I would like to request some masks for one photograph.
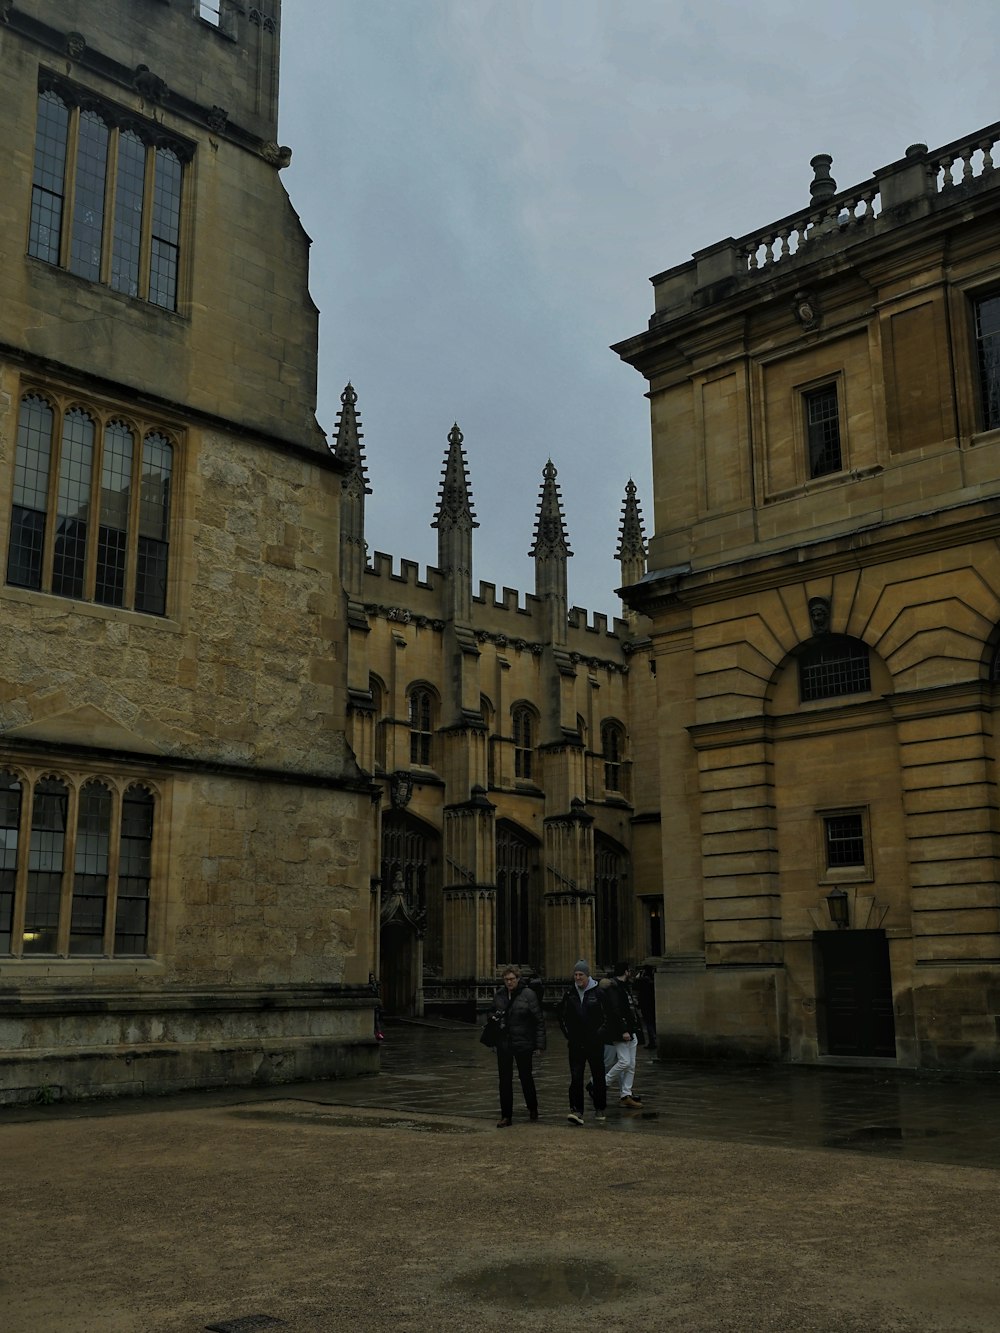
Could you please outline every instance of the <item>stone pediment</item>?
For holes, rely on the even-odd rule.
[[[68,744],[106,749],[140,750],[152,753],[164,753],[163,747],[148,735],[134,732],[96,706],[85,704],[48,715],[9,729],[5,735],[24,741],[38,741],[54,744]]]

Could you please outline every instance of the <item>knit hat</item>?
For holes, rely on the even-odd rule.
[[[586,960],[581,959],[574,964],[573,973],[580,972],[588,976],[591,975],[590,967]]]

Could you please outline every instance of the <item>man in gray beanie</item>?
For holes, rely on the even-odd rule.
[[[602,992],[590,973],[590,966],[584,958],[574,965],[573,984],[568,987],[556,1009],[559,1026],[567,1039],[570,1073],[568,1121],[576,1125],[584,1125],[584,1074],[586,1066],[590,1067],[595,1120],[603,1123],[606,1119],[606,1094],[604,1049],[607,1021]]]

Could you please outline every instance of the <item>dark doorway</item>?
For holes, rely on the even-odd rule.
[[[512,964],[537,968],[542,967],[540,905],[537,881],[538,845],[515,826],[504,822],[496,826],[496,961],[498,965]]]
[[[821,1021],[819,1037],[825,1054],[836,1056],[875,1057],[894,1057],[896,1052],[889,952],[885,932],[881,930],[833,930],[814,933]]]

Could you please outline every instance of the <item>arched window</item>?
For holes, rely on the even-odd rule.
[[[629,859],[623,848],[605,836],[595,833],[594,842],[595,870],[595,942],[598,966],[611,970],[621,958],[623,937],[622,926],[623,906],[628,900]]]
[[[0,954],[11,953],[14,902],[16,885],[21,808],[22,784],[16,774],[4,770],[0,774]]]
[[[861,641],[844,635],[825,634],[810,642],[800,653],[798,661],[800,701],[807,702],[868,692],[871,688],[870,656],[868,646]]]
[[[605,720],[601,726],[602,752],[604,760],[604,785],[606,791],[621,793],[625,791],[624,770],[625,748],[625,731],[621,724],[613,720]]]
[[[44,778],[35,784],[33,796],[24,919],[23,954],[53,954],[57,953],[69,791],[63,782],[53,778]]]
[[[147,953],[148,939],[154,808],[154,796],[142,787],[132,786],[125,793],[122,806],[114,936],[114,951],[116,955],[138,955]]]
[[[512,709],[512,723],[514,754],[514,766],[515,778],[527,781],[533,778],[533,761],[534,747],[537,739],[536,716],[533,710],[527,705],[519,704]]]
[[[69,945],[70,954],[103,954],[108,893],[112,811],[112,793],[104,784],[92,780],[80,790],[77,820]]]
[[[161,615],[166,613],[173,446],[163,433],[150,429],[139,444],[139,435],[121,418],[106,419],[98,411],[70,402],[64,409],[55,395],[51,401],[37,393],[27,393],[20,405],[6,580],[15,586]],[[55,486],[49,485],[54,463]]]
[[[512,825],[499,823],[496,834],[496,864],[497,886],[496,909],[496,960],[499,965],[509,964],[541,966],[540,943],[539,895],[535,891],[537,848],[533,841]]]
[[[427,767],[431,764],[434,709],[434,696],[427,686],[415,686],[409,691],[408,702],[408,720],[410,728],[410,763]]]

